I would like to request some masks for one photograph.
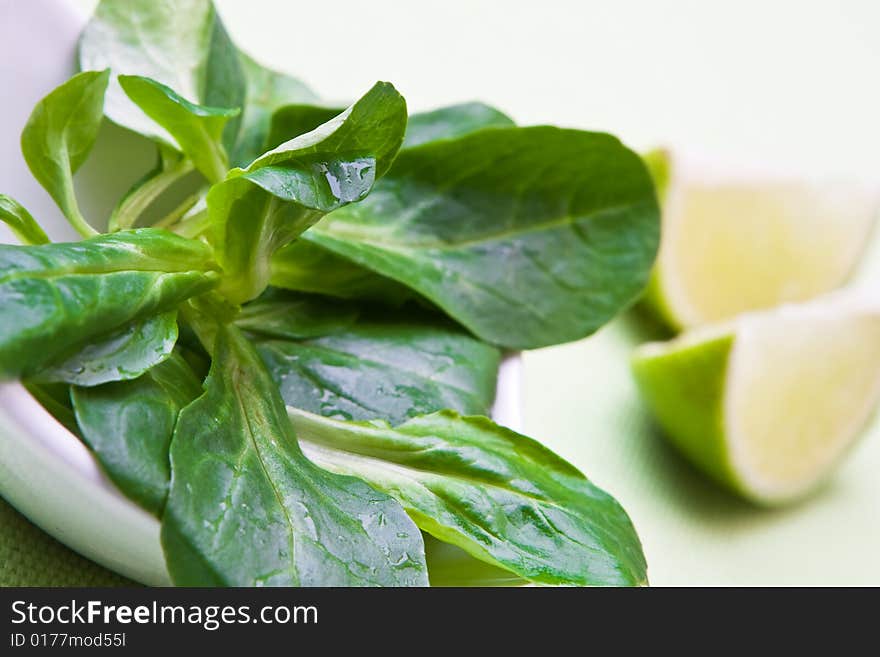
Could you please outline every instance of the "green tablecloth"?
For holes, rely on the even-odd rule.
[[[0,586],[110,586],[133,585],[130,581],[97,565],[73,552],[31,523],[0,497]]]

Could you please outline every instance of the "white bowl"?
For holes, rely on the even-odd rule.
[[[124,497],[104,474],[89,450],[56,420],[18,383],[1,383],[0,388],[0,495],[41,528],[79,553],[134,580],[151,585],[170,584],[160,544],[158,520]],[[77,238],[43,189],[33,180],[20,154],[19,135],[35,103],[74,71],[75,42],[87,17],[74,2],[62,0],[0,0],[0,41],[9,52],[29,52],[28,68],[10,57],[0,58],[0,84],[10,91],[0,106],[0,192],[12,195],[33,213],[54,240]],[[103,132],[91,158],[77,178],[83,209],[104,209],[151,165],[151,151],[143,142],[112,126]],[[521,431],[521,357],[517,354],[507,356],[502,363],[493,415],[497,422]],[[0,242],[14,243],[11,234],[0,224]],[[108,162],[113,162],[111,179],[107,180]],[[100,179],[101,185],[87,184]]]

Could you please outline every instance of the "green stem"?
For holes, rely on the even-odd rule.
[[[182,236],[190,238],[195,238],[201,235],[208,227],[210,222],[207,208],[195,214],[184,219],[175,225],[171,226],[170,230]]]
[[[212,355],[217,331],[220,324],[229,324],[234,320],[240,308],[231,304],[224,298],[216,292],[209,292],[194,298],[190,299],[179,307],[179,316],[192,329],[207,352]]]
[[[217,323],[206,317],[190,300],[178,307],[179,316],[193,331],[209,355],[213,355],[213,348],[217,330]]]
[[[134,226],[141,215],[157,198],[175,183],[194,170],[194,166],[190,160],[183,159],[173,167],[163,170],[129,193],[115,209],[109,221],[108,230],[113,232]]]
[[[218,183],[225,179],[229,168],[226,156],[221,147],[218,145],[213,148],[209,149],[211,157],[210,170],[204,172],[206,176],[212,184]]]
[[[152,225],[157,228],[169,228],[175,224],[195,206],[204,195],[206,189],[201,189],[186,198],[176,207],[164,217]]]
[[[84,238],[89,238],[101,234],[91,226],[84,218],[78,206],[74,189],[73,188],[72,176],[65,185],[65,194],[67,199],[65,215],[72,227]]]

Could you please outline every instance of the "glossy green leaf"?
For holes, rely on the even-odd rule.
[[[486,128],[497,127],[509,127],[514,125],[513,120],[497,109],[479,102],[473,102],[448,106],[427,112],[417,113],[409,116],[404,140],[402,148],[414,147],[429,142],[457,137]],[[272,116],[267,145],[273,148],[283,142],[310,131],[342,112],[344,108],[324,106],[315,104],[291,104],[277,108]]]
[[[242,108],[245,97],[245,81],[237,48],[230,40],[211,0],[177,0],[173,2],[150,0],[101,0],[80,39],[79,60],[81,69],[111,69],[114,77],[108,90],[105,111],[107,117],[114,122],[141,134],[176,147],[180,146],[168,131],[149,117],[124,93],[114,76],[131,74],[146,76],[173,89],[182,96],[197,104],[211,107]],[[237,137],[240,121],[234,117],[225,127],[223,143],[229,150]]]
[[[341,315],[334,327],[331,315],[340,302],[298,295],[255,302],[256,309],[246,308],[238,324],[253,335],[259,352],[278,385],[286,404],[327,416],[358,420],[380,418],[397,425],[413,416],[447,408],[470,414],[488,414],[493,403],[501,353],[498,349],[477,340],[442,317],[411,308],[397,312],[364,310],[359,316]]]
[[[171,447],[171,487],[162,522],[161,537],[171,578],[179,585],[296,586],[427,585],[422,536],[396,501],[355,478],[331,474],[312,464],[301,452],[278,391],[252,346],[234,328],[220,327],[217,334],[212,366],[203,395],[180,412]]]
[[[392,280],[354,263],[306,240],[299,239],[277,251],[271,261],[270,283],[276,287],[288,290],[319,294],[345,299],[355,299],[376,301],[393,306],[400,306],[403,302],[416,296],[412,290]]]
[[[294,340],[319,337],[340,332],[352,326],[361,314],[361,309],[357,304],[334,301],[310,295],[290,294],[271,288],[258,299],[243,306],[235,319],[236,326],[251,333],[273,338]]]
[[[273,258],[271,279],[272,285],[286,289],[321,294],[348,299],[363,299],[377,301],[396,306],[418,295],[403,285],[357,264],[306,240],[298,240],[278,251]],[[514,125],[512,120],[498,110],[482,103],[467,103],[411,115],[408,120],[403,148],[437,140],[453,138],[485,128]],[[299,105],[280,108],[274,116],[269,143],[274,144],[313,128],[316,120],[340,111],[318,106]]]
[[[307,457],[331,471],[357,476],[398,499],[422,530],[445,542],[456,545],[475,557],[536,583],[583,585],[646,585],[646,566],[639,539],[627,514],[612,497],[589,482],[577,469],[531,439],[499,426],[484,417],[462,417],[450,410],[415,418],[395,428],[378,421],[359,423],[341,422],[288,407],[288,411]]]
[[[31,376],[34,380],[42,382],[61,382],[83,386],[94,386],[113,381],[129,380],[139,376],[171,355],[177,339],[178,332],[175,310],[135,321],[130,324],[93,340],[68,357],[55,362]]]
[[[238,166],[246,166],[268,149],[267,139],[270,129],[272,115],[278,108],[291,104],[317,102],[318,96],[302,82],[288,75],[270,69],[262,65],[244,53],[240,53],[240,59],[246,82],[246,98],[241,129],[232,161]],[[273,146],[282,143],[278,141]]]
[[[0,194],[0,220],[8,226],[16,237],[24,244],[31,245],[45,244],[49,242],[48,237],[30,213],[19,203],[8,195]]]
[[[417,291],[485,341],[513,349],[530,349],[587,337],[633,301],[647,281],[659,242],[659,213],[651,179],[639,157],[609,135],[548,127],[488,129],[402,151],[393,169],[364,202],[338,210],[302,237]]]
[[[345,110],[309,132],[298,136],[265,153],[254,161],[245,171],[250,172],[266,167],[288,165],[310,155],[334,152],[356,154],[362,157],[370,157],[376,161],[376,178],[381,177],[390,167],[401,145],[405,131],[407,118],[406,102],[393,85],[387,82],[377,82],[366,94]]]
[[[69,359],[84,346],[102,341],[129,324],[174,309],[181,301],[212,288],[217,282],[210,250],[205,244],[176,236],[163,230],[141,229],[94,237],[80,242],[29,246],[0,245],[0,380],[23,378],[36,374],[51,364]]]
[[[76,230],[85,236],[97,234],[82,215],[76,200],[72,176],[83,163],[94,145],[103,116],[104,97],[110,73],[105,71],[87,71],[77,74],[51,92],[36,105],[22,133],[21,140],[22,153],[33,175],[47,191]]]
[[[218,258],[225,272],[222,291],[231,301],[241,303],[257,297],[267,286],[271,273],[270,257],[277,249],[294,239],[328,212],[346,202],[332,195],[331,184],[342,179],[345,191],[357,198],[367,194],[372,184],[373,162],[368,160],[336,160],[329,163],[318,161],[296,167],[260,173],[264,178],[273,177],[266,185],[272,189],[273,184],[287,187],[288,198],[279,197],[259,184],[257,179],[238,177],[212,187],[207,197],[209,238],[216,247]]]
[[[291,104],[280,107],[272,114],[269,132],[265,143],[267,150],[272,149],[296,137],[312,131],[325,122],[329,121],[343,112],[345,108],[329,107],[312,104]]]
[[[221,291],[232,301],[240,303],[257,297],[267,286],[270,276],[270,257],[279,248],[290,242],[329,212],[364,198],[371,188],[376,176],[387,170],[402,140],[406,119],[405,101],[389,83],[377,83],[366,95],[342,114],[311,132],[296,138],[263,155],[244,170],[234,170],[226,181],[214,186],[208,193],[209,237],[216,247],[220,262],[226,274]]]
[[[201,383],[181,356],[173,355],[134,380],[115,382],[88,388],[75,386],[70,390],[76,418],[83,439],[97,457],[103,469],[124,494],[155,515],[159,515],[164,505],[170,477],[169,447],[179,411],[202,393]]]
[[[459,137],[485,128],[498,127],[512,127],[514,123],[512,119],[494,107],[478,102],[470,102],[440,108],[432,111],[414,114],[409,117],[403,148],[410,148],[434,141]]]
[[[200,172],[210,181],[215,182],[223,179],[229,167],[227,155],[222,143],[223,130],[228,121],[240,113],[240,109],[217,108],[194,104],[181,96],[169,87],[149,78],[131,75],[119,75],[118,80],[125,93],[152,119],[170,133],[185,155],[190,158]]]

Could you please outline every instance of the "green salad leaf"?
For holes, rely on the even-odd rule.
[[[266,140],[267,150],[275,148],[281,144],[303,134],[310,132],[319,126],[331,120],[343,112],[346,108],[333,107],[311,104],[289,104],[278,108],[272,115],[268,134]]]
[[[276,252],[272,259],[271,284],[285,289],[322,294],[347,299],[366,299],[396,306],[419,295],[404,285],[306,240],[298,240]],[[402,148],[447,138],[453,138],[487,128],[513,125],[512,120],[497,109],[481,103],[465,103],[414,114],[409,117]],[[322,120],[326,120],[342,110],[312,105],[296,105],[281,108],[274,114],[269,143],[280,143],[312,129]]]
[[[357,478],[328,473],[303,456],[277,388],[251,345],[234,328],[221,326],[217,330],[212,366],[203,395],[180,412],[171,447],[171,487],[162,522],[162,541],[171,578],[179,585],[287,586],[428,585],[422,537],[397,502]]]
[[[405,101],[389,83],[377,83],[365,96],[333,120],[264,154],[243,170],[233,170],[224,182],[213,187],[208,195],[209,237],[215,246],[226,277],[222,285],[223,294],[236,303],[256,298],[267,287],[270,276],[270,258],[274,252],[297,237],[327,213],[364,198],[369,192],[375,179],[387,170],[402,140],[406,122]]]
[[[586,337],[635,300],[646,282],[659,245],[659,212],[651,180],[640,158],[609,135],[548,127],[479,130],[459,138],[433,142],[401,151],[394,167],[365,202],[336,211],[302,238],[416,290],[482,339],[512,349],[536,348]]]
[[[535,441],[498,425],[483,417],[463,417],[450,410],[418,417],[394,428],[380,421],[353,423],[326,418],[289,407],[288,411],[307,457],[330,471],[356,476],[395,497],[422,530],[442,541],[452,543],[478,559],[507,570],[524,579],[544,584],[607,585],[646,585],[646,564],[641,546],[630,519],[615,499],[589,482],[581,472]]]
[[[352,105],[340,113],[334,112],[334,117],[305,134],[301,134],[261,155],[245,170],[249,172],[271,166],[283,166],[293,163],[309,155],[332,152],[342,153],[347,152],[372,157],[376,162],[376,179],[388,172],[403,140],[407,121],[406,103],[393,85],[387,82],[377,82],[371,89]]]
[[[111,381],[129,380],[137,377],[164,360],[172,353],[178,336],[177,311],[169,311],[161,314],[134,321],[118,330],[96,338],[65,359],[53,363],[34,375],[33,379],[40,382],[62,382],[84,386],[94,386]]]
[[[412,290],[397,282],[374,272],[304,239],[298,239],[277,251],[271,259],[270,280],[271,285],[288,290],[319,294],[344,299],[357,299],[380,302],[387,305],[399,306],[404,302],[417,296]]]
[[[443,107],[431,111],[414,114],[410,117],[402,148],[409,148],[435,141],[459,137],[482,129],[496,127],[511,127],[515,125],[512,119],[496,108],[479,102],[471,102]]]
[[[267,338],[296,340],[321,337],[343,331],[355,324],[362,312],[360,304],[332,301],[313,295],[295,294],[269,288],[260,298],[243,306],[235,319],[235,325],[253,335],[261,335]]]
[[[97,234],[82,215],[77,202],[73,182],[73,175],[83,163],[94,145],[103,117],[104,97],[109,77],[109,70],[99,71],[87,71],[77,74],[51,92],[36,105],[22,133],[21,140],[22,153],[33,175],[47,191],[76,230],[85,237]]]
[[[155,229],[140,229],[93,237],[82,242],[28,246],[0,245],[0,364],[0,379],[5,380],[33,376],[55,363],[67,361],[83,348],[97,340],[104,340],[132,322],[172,310],[181,301],[212,288],[218,282],[210,250],[206,245]]]
[[[286,140],[280,140],[270,146],[267,140],[273,114],[283,106],[301,103],[313,103],[318,101],[317,95],[302,82],[293,77],[263,66],[245,53],[240,53],[240,60],[246,82],[246,95],[241,130],[232,161],[236,166],[245,167],[265,151],[278,145]],[[325,121],[320,121],[306,132]]]
[[[88,388],[75,386],[71,390],[75,419],[83,439],[93,452],[112,481],[131,499],[153,514],[160,515],[167,495],[170,476],[169,447],[180,410],[202,394],[201,384],[183,358],[175,354],[135,379],[108,383]]]
[[[242,107],[247,89],[237,48],[230,39],[211,0],[178,0],[170,1],[140,0],[101,0],[79,41],[79,63],[82,70],[111,69],[114,77],[108,90],[104,112],[111,121],[145,136],[181,150],[174,136],[148,116],[130,99],[119,85],[116,76],[132,74],[150,78],[172,89],[181,96],[198,105],[233,109]],[[228,150],[233,147],[238,134],[240,119],[234,117],[225,128],[223,142]]]
[[[46,244],[50,241],[46,234],[26,208],[8,195],[0,194],[0,220],[8,226],[13,233],[23,244],[30,245]]]
[[[448,408],[464,413],[488,415],[493,401],[501,354],[499,350],[476,339],[439,316],[410,308],[395,312],[371,312],[366,308],[353,317],[344,314],[335,325],[328,320],[338,303],[315,297],[294,296],[255,303],[237,323],[248,330],[287,404],[332,417],[358,420],[380,418],[397,425],[413,416]],[[310,327],[304,318],[313,318]]]
[[[208,180],[216,182],[224,178],[228,169],[228,158],[222,143],[223,130],[229,120],[241,113],[239,108],[231,109],[201,106],[190,102],[165,85],[146,77],[130,75],[119,75],[118,80],[125,93],[152,119],[170,133],[179,145],[182,151]]]

